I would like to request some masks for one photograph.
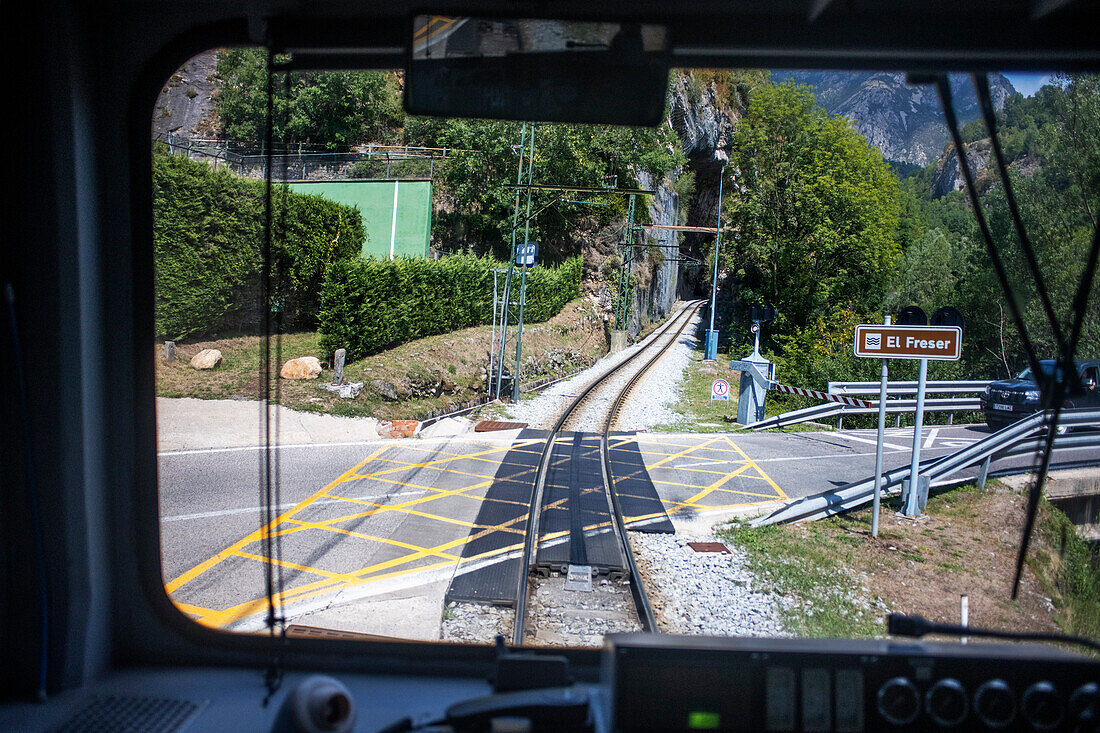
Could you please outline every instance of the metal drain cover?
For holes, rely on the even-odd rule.
[[[730,550],[721,542],[688,542],[687,545],[693,550],[698,553],[713,553],[732,554]]]
[[[586,565],[569,565],[567,575],[564,586],[564,590],[592,592],[592,566]]]
[[[488,432],[509,430],[526,428],[529,423],[521,422],[491,421],[484,420],[475,424],[474,428],[474,432]]]

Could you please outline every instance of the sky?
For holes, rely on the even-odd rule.
[[[1018,91],[1025,96],[1031,96],[1044,84],[1048,82],[1052,72],[1029,72],[1025,73],[1015,72],[1003,72],[1016,89]]]

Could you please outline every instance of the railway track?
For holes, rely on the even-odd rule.
[[[645,374],[681,336],[701,305],[702,301],[687,304],[645,346],[590,383],[559,416],[546,439],[536,472],[517,587],[513,643],[567,643],[550,632],[541,633],[540,625],[565,625],[588,616],[598,621],[595,633],[636,630],[656,631],[655,619],[632,555],[608,441],[620,409]],[[587,432],[579,429],[586,424],[599,426]]]

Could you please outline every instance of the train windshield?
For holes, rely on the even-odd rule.
[[[1015,71],[921,79],[897,70],[667,69],[665,35],[658,27],[567,24],[548,36],[524,23],[424,18],[414,61],[451,60],[452,66],[390,71],[323,71],[259,48],[212,49],[189,60],[164,84],[151,118],[156,341],[147,345],[155,369],[162,571],[165,591],[182,614],[211,629],[304,637],[589,647],[620,631],[727,636],[882,638],[889,612],[1007,631],[1100,636],[1100,566],[1093,518],[1071,502],[1043,501],[1022,565],[1018,563],[1038,448],[1052,424],[985,390],[1027,364],[1028,350],[1053,356],[1076,328],[1078,359],[1100,356],[1100,295],[1095,279],[1081,293],[1100,211],[1100,82],[1097,75]],[[601,123],[613,95],[576,76],[560,98],[536,94],[539,65],[561,47],[596,55],[629,46],[635,53],[620,73],[659,77],[661,95],[622,96],[652,127]],[[1077,481],[1059,468],[1096,465],[1098,404],[1067,407],[1052,458],[1052,483]],[[966,318],[958,355],[936,353],[935,313],[950,306]],[[892,332],[856,331],[889,319],[933,351],[881,358]],[[462,71],[474,51],[515,67],[501,84]],[[1018,217],[1045,287],[1041,293],[1018,240]],[[524,122],[515,109],[553,98],[557,117],[533,107]],[[530,95],[499,98],[526,78]],[[442,103],[472,111],[440,117]]]

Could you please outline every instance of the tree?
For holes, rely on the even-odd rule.
[[[406,121],[405,140],[410,144],[466,150],[449,157],[440,168],[440,186],[453,214],[444,212],[436,221],[471,251],[508,260],[515,191],[509,184],[515,184],[518,167],[521,123],[488,120],[411,118]],[[545,184],[600,186],[606,176],[617,175],[619,187],[637,186],[639,171],[645,170],[658,179],[687,163],[673,132],[667,126],[658,129],[581,125],[545,124],[535,126],[534,182]],[[622,196],[591,194],[561,196],[561,192],[543,191],[532,195],[533,211],[557,198],[564,198],[531,222],[531,238],[542,240],[547,257],[563,258],[576,252],[575,236],[587,225],[600,226],[625,217],[627,200]],[[644,202],[635,213],[640,221],[645,217]],[[598,202],[601,206],[578,205],[577,200]]]
[[[281,73],[275,77],[273,101],[273,136],[276,141],[290,145],[306,144],[334,151],[341,150],[365,141],[381,141],[394,135],[402,120],[398,83],[395,74],[388,72],[357,71],[353,72],[293,72],[286,79]],[[229,49],[218,52],[217,70],[224,83],[215,100],[224,136],[234,140],[259,143],[265,134],[267,113],[267,85],[266,54],[263,49]]]
[[[778,326],[792,332],[829,313],[837,304],[850,303],[857,312],[879,307],[900,253],[895,237],[898,220],[897,180],[879,153],[842,118],[829,116],[807,88],[790,83],[762,85],[752,90],[747,113],[734,132],[732,157],[734,181],[724,207],[728,221],[738,229],[724,259],[746,299],[760,298],[776,306],[783,317]]]

